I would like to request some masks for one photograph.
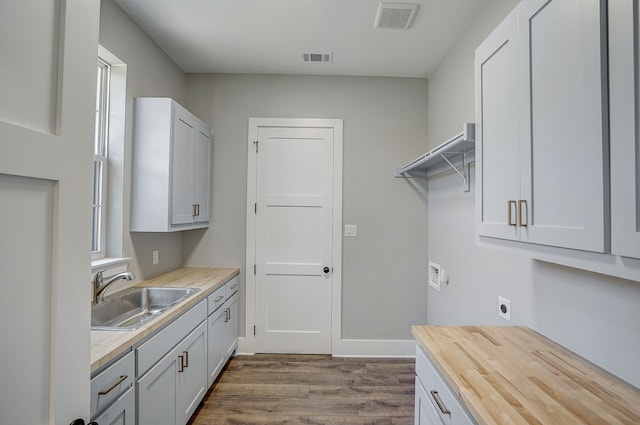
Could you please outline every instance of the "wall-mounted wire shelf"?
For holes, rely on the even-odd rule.
[[[463,132],[451,138],[402,167],[395,170],[395,177],[405,178],[418,177],[427,177],[429,169],[444,162],[448,163],[463,179],[464,189],[466,192],[470,191],[470,181],[469,177],[470,169],[470,164],[468,160],[468,153],[475,149],[475,123],[465,123],[463,127]],[[453,158],[459,155],[462,155],[462,171],[452,163]]]

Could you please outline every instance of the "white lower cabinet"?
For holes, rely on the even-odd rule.
[[[207,327],[205,321],[184,340],[176,350],[176,354],[181,364],[178,369],[177,382],[177,395],[176,404],[177,410],[176,425],[185,424],[195,411],[198,405],[205,395],[208,388],[206,376],[207,366]]]
[[[204,396],[208,387],[206,382],[207,336],[206,322],[203,322],[195,329],[138,381],[138,425],[158,425],[162,424],[173,425],[182,425],[187,422]]]
[[[227,317],[225,321],[225,336],[224,345],[226,350],[225,354],[225,358],[228,359],[232,356],[237,347],[238,321],[238,296],[237,293],[229,298],[226,304]]]
[[[416,346],[416,374],[415,397],[415,425],[472,425],[476,424],[454,393],[420,346]]]
[[[208,297],[209,315],[207,319],[208,325],[208,385],[211,386],[227,361],[233,354],[237,347],[238,319],[237,312],[238,298],[237,291],[239,278],[236,277],[220,288]]]
[[[180,317],[136,348],[137,358],[137,407],[138,425],[184,425],[193,413],[208,389],[206,376],[207,372],[207,301],[203,300]]]
[[[91,380],[91,419],[101,425],[185,425],[189,420],[213,383],[237,348],[238,319],[237,315],[239,278],[235,277],[167,325],[140,343],[133,346],[131,351],[95,373]]]
[[[433,404],[430,400],[424,387],[418,378],[416,376],[415,385],[415,425],[440,425],[442,422],[437,413]]]
[[[135,391],[133,387],[131,387],[108,408],[93,420],[95,422],[99,425],[135,425]]]
[[[134,353],[131,352],[113,363],[97,374],[91,379],[90,390],[90,398],[91,402],[90,411],[92,420],[100,425],[135,425],[135,392],[134,388],[135,376],[135,364]]]
[[[207,318],[208,326],[208,385],[211,386],[221,371],[224,365],[226,360],[225,356],[226,352],[224,343],[225,335],[225,326],[226,310],[222,308],[219,308]]]

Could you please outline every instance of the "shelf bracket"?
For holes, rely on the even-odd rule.
[[[444,153],[439,154],[450,166],[457,174],[463,178],[463,188],[464,192],[470,192],[470,164],[467,158],[467,152],[462,152],[463,160],[462,168],[462,172],[446,157]],[[461,153],[457,153],[449,152],[457,155]]]

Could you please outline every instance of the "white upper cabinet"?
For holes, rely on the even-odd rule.
[[[606,61],[604,1],[582,0],[523,0],[476,51],[476,107],[477,121],[478,235],[595,252],[608,252],[608,147],[606,97]]]
[[[132,164],[131,231],[152,232],[166,232],[208,227],[210,218],[211,138],[211,131],[208,126],[176,102],[168,98],[137,98],[135,102],[134,123],[134,151]]]
[[[511,15],[500,24],[476,51],[475,79],[476,101],[476,175],[479,189],[476,193],[478,228],[481,235],[488,235],[506,239],[519,240],[519,227],[509,223],[515,223],[516,217],[513,203],[520,198],[520,154],[518,101],[520,97],[516,93],[526,84],[519,70],[518,56],[517,22],[515,15]]]
[[[609,2],[609,63],[611,157],[612,253],[622,256],[640,258],[640,108],[640,72],[638,60],[640,60],[639,23],[640,15],[638,2],[633,0],[618,0]]]

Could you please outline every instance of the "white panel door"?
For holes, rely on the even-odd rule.
[[[256,332],[257,352],[331,353],[332,262],[333,164],[333,128],[285,127],[259,127],[256,179],[257,191],[256,238]]]
[[[636,0],[618,0],[609,2],[609,49],[610,65],[609,69],[610,99],[611,170],[612,238],[611,250],[613,254],[631,257],[640,258],[640,65],[640,6]]]
[[[528,75],[529,88],[522,100],[521,139],[523,143],[521,166],[522,170],[521,199],[527,202],[522,213],[528,218],[521,228],[521,241],[599,252],[607,251],[608,171],[604,160],[608,151],[608,136],[605,131],[606,94],[603,69],[606,62],[606,49],[602,38],[605,27],[604,1],[584,0],[527,0],[519,5],[522,62]]]
[[[79,417],[88,420],[90,407],[90,263],[93,138],[94,132],[99,5],[97,0],[25,0],[0,3],[0,165],[0,315],[2,348],[0,354],[0,420],[2,424],[64,425]]]
[[[476,158],[476,173],[479,190],[477,192],[477,230],[480,235],[519,240],[516,205],[520,195],[520,171],[519,110],[518,93],[524,83],[518,68],[518,45],[517,22],[514,15],[510,16],[498,26],[476,51],[475,64],[476,134],[478,146]]]

